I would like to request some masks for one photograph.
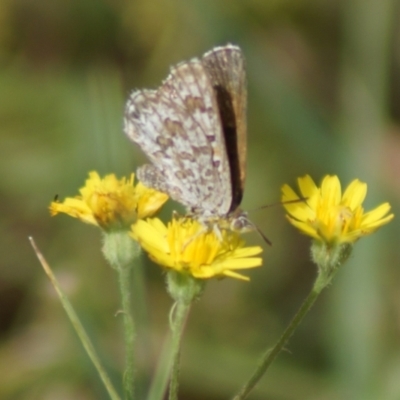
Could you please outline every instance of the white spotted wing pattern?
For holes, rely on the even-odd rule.
[[[204,54],[201,59],[195,58],[171,68],[170,74],[157,90],[139,90],[132,93],[126,104],[124,130],[128,137],[140,146],[152,164],[141,167],[138,171],[138,177],[147,185],[168,193],[170,197],[186,206],[188,211],[204,219],[227,218],[232,215],[239,215],[238,207],[242,198],[245,179],[246,149],[246,115],[247,95],[244,57],[239,47],[231,45],[217,47]]]

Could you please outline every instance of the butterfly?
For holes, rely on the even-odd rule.
[[[228,225],[234,230],[253,230],[254,226],[247,218],[246,213],[239,209],[243,194],[246,174],[247,132],[246,114],[247,108],[247,95],[245,61],[241,49],[237,46],[230,44],[207,51],[202,57],[182,62],[171,68],[170,73],[157,90],[136,90],[130,96],[125,107],[124,128],[126,135],[142,149],[152,163],[139,168],[137,172],[138,177],[145,185],[166,193],[173,199],[184,205],[189,213],[196,216],[203,221],[210,221]]]

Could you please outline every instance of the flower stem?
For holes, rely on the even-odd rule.
[[[179,363],[180,359],[181,339],[186,319],[190,309],[190,303],[186,302],[182,300],[178,301],[174,305],[172,310],[171,310],[174,314],[171,319],[172,343],[171,354],[172,352],[172,364],[171,377],[169,391],[169,400],[178,400],[178,395],[179,377],[180,367]]]
[[[170,332],[165,339],[162,348],[161,353],[158,359],[158,363],[156,368],[153,374],[149,390],[146,399],[149,400],[161,400],[165,398],[165,394],[167,390],[170,378],[171,362],[172,359],[171,354],[171,348],[172,338]]]
[[[246,398],[249,393],[254,387],[265,373],[291,337],[298,326],[309,311],[321,292],[321,290],[316,290],[314,286],[296,314],[289,324],[280,338],[273,348],[264,354],[249,380],[245,384],[234,398],[234,400],[242,400]]]
[[[123,382],[124,396],[126,400],[130,400],[134,399],[134,375],[135,357],[134,348],[136,336],[135,324],[132,314],[131,298],[132,272],[134,262],[140,254],[140,249],[137,243],[130,239],[126,231],[116,231],[114,232],[105,232],[103,238],[103,253],[110,266],[116,270],[118,274],[119,287],[121,299],[121,305],[122,309],[120,313],[123,317],[123,322],[125,349],[125,368],[123,376]]]
[[[45,272],[49,278],[57,293],[71,323],[88,355],[96,369],[109,395],[111,400],[121,400],[101,362],[92,343],[68,298],[62,290],[52,270],[37,246],[32,237],[28,237],[32,246]]]
[[[134,398],[134,350],[135,336],[136,336],[134,323],[132,315],[131,302],[131,292],[130,292],[132,277],[132,268],[120,268],[118,271],[119,284],[121,299],[124,332],[125,350],[125,369],[123,377],[123,386],[125,399],[129,400]]]
[[[312,261],[318,266],[318,274],[312,289],[278,341],[272,349],[267,351],[262,357],[253,374],[233,400],[241,400],[245,399],[251,390],[252,390],[287,343],[320,294],[332,281],[338,270],[349,257],[354,246],[350,243],[343,243],[334,245],[317,241],[313,241],[311,248]]]

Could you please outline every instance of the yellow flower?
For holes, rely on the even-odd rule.
[[[189,274],[198,279],[208,279],[214,277],[230,277],[245,280],[250,278],[234,271],[242,269],[247,269],[261,266],[263,260],[259,257],[252,257],[262,252],[262,248],[258,246],[246,247],[244,242],[238,233],[227,230],[221,230],[217,233],[212,229],[207,229],[199,221],[188,218],[174,218],[166,227],[159,219],[139,220],[132,228],[131,236],[139,242],[154,262],[168,269]]]
[[[361,237],[372,233],[380,227],[393,219],[394,215],[389,213],[390,209],[389,203],[384,203],[365,214],[362,205],[367,192],[367,184],[356,179],[351,182],[342,195],[340,182],[337,176],[325,176],[320,188],[316,186],[311,177],[307,175],[298,179],[301,196],[298,196],[286,183],[282,188],[282,200],[288,213],[287,217],[290,222],[301,231],[317,240],[332,244],[337,243],[353,243]],[[287,203],[297,199],[298,202]]]
[[[78,218],[84,222],[97,225],[104,229],[117,229],[126,228],[138,219],[154,215],[169,197],[165,194],[146,187],[140,182],[134,187],[134,174],[131,174],[129,179],[123,178],[118,180],[114,174],[108,174],[102,180],[97,172],[91,171],[84,187],[79,190],[80,194],[73,198],[66,198],[63,203],[57,202],[52,202],[49,208],[52,216],[61,213],[65,213],[73,217]]]

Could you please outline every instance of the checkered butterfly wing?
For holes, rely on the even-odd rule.
[[[224,136],[225,142],[225,146],[230,167],[232,195],[232,200],[230,211],[233,212],[240,205],[242,198],[244,189],[246,174],[247,146],[247,83],[244,57],[239,47],[228,45],[228,46],[215,48],[205,54],[202,59],[203,65],[205,66],[216,94]]]
[[[198,213],[204,216],[227,215],[232,208],[233,203],[239,204],[245,177],[240,175],[240,168],[245,164],[245,158],[240,159],[233,145],[227,150],[225,136],[227,132],[239,128],[234,121],[236,111],[242,106],[234,94],[226,96],[221,89],[225,86],[228,93],[237,89],[234,72],[212,72],[216,68],[228,69],[237,67],[230,65],[233,58],[243,69],[243,58],[238,47],[228,46],[215,49],[205,54],[202,60],[195,59],[178,64],[163,83],[160,88],[154,91],[150,90],[136,91],[130,97],[126,106],[125,121],[125,133],[141,147],[152,163],[152,166],[144,166],[137,172],[144,183],[168,193],[172,198],[186,206],[190,211]],[[232,163],[227,157],[236,156],[236,161]],[[229,143],[233,142],[234,135],[228,138]],[[237,168],[232,176],[231,167]],[[236,184],[240,189],[231,190]]]

